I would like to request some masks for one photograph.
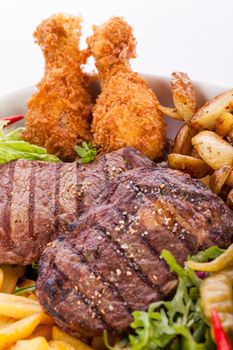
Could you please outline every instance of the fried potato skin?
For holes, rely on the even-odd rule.
[[[81,19],[78,17],[59,15],[55,15],[42,22],[37,29],[34,35],[37,42],[42,48],[45,60],[45,71],[43,79],[37,86],[38,90],[31,98],[28,102],[28,111],[26,115],[26,131],[23,136],[25,140],[38,145],[46,147],[49,152],[54,154],[64,160],[73,160],[75,156],[74,146],[82,140],[88,141],[91,139],[90,126],[90,112],[92,105],[92,99],[88,89],[89,77],[82,72],[80,65],[85,62],[85,56],[78,48],[81,31]]]
[[[161,114],[157,111],[158,102],[156,97],[145,80],[131,69],[128,62],[129,58],[134,57],[135,45],[131,27],[121,18],[115,17],[105,24],[98,27],[94,27],[94,33],[92,37],[88,38],[89,49],[95,58],[101,81],[102,91],[93,110],[93,121],[92,128],[94,144],[104,152],[109,152],[127,146],[135,147],[148,157],[154,159],[161,155],[165,144],[165,126]]]
[[[186,73],[180,72],[173,72],[171,77],[172,93],[174,102],[178,112],[186,122],[190,120],[193,116],[195,113],[197,109],[197,103],[196,94],[192,83],[190,79]]]

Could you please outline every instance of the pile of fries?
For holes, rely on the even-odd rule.
[[[34,293],[26,292],[19,296],[12,294],[15,290],[18,279],[24,275],[25,271],[25,266],[20,266],[0,265],[0,350],[4,349],[5,350],[92,350],[92,348],[78,340],[66,334],[54,325],[54,321],[43,311]],[[36,281],[24,279],[23,284],[19,287],[35,284]]]
[[[171,168],[184,171],[188,173],[193,177],[199,179],[215,193],[220,195],[224,188],[227,192],[226,204],[233,209],[233,89],[222,93],[204,104],[201,108],[197,108],[197,99],[193,85],[186,73],[174,72],[171,79],[172,92],[175,108],[165,107],[160,105],[159,110],[165,115],[177,120],[181,120],[185,122],[178,132],[174,141],[172,152],[168,156],[168,163]]]

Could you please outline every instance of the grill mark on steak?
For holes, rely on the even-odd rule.
[[[93,317],[101,317],[101,321],[105,324],[105,328],[113,330],[117,323],[121,322],[121,317],[120,320],[116,313],[114,324],[109,323],[108,318],[110,317],[109,310],[109,304],[112,304],[115,312],[120,311],[121,315],[124,315],[124,319],[131,319],[131,316],[124,305],[118,300],[116,298],[111,289],[105,281],[101,279],[101,277],[98,273],[94,273],[90,267],[86,262],[85,258],[81,252],[75,248],[74,244],[70,241],[65,243],[67,251],[70,253],[70,261],[74,261],[75,258],[75,264],[80,264],[81,272],[77,270],[70,270],[69,274],[69,278],[72,278],[74,282],[74,287],[78,292],[82,294],[85,299],[86,303],[92,308],[97,311],[97,314],[94,314]],[[59,257],[59,264],[60,262],[59,270],[64,266]],[[101,297],[95,293],[99,290],[101,290]],[[88,278],[90,278],[89,282],[87,283]],[[54,264],[57,264],[56,260]],[[107,304],[105,301],[106,298]],[[62,255],[61,259],[63,259]]]
[[[29,204],[30,186],[31,166],[30,162],[24,164],[24,170],[22,173],[21,161],[16,163],[14,171],[14,179],[12,189],[12,201],[10,209],[10,215],[11,235],[12,243],[14,247],[16,242],[20,241],[20,246],[14,248],[19,255],[24,256],[25,250],[28,250],[28,256],[32,256],[34,252],[34,243],[32,239],[29,234],[29,223],[28,210]]]
[[[160,253],[155,248],[149,241],[143,231],[138,232],[134,229],[129,227],[135,222],[136,218],[137,209],[134,209],[133,213],[130,212],[131,219],[128,220],[126,213],[122,212],[119,208],[114,205],[113,204],[113,208],[115,208],[119,214],[121,218],[120,222],[124,222],[124,231],[118,230],[114,237],[106,233],[106,228],[98,224],[95,226],[103,233],[107,235],[108,239],[114,243],[117,251],[118,249],[121,254],[123,254],[128,261],[128,263],[137,273],[141,273],[141,278],[144,282],[147,281],[152,288],[156,290],[160,299],[165,298],[164,291],[160,289],[158,284],[153,281],[161,279],[161,273],[163,274],[164,282],[163,288],[166,289],[166,279],[168,279],[170,284],[170,279],[173,278],[175,279],[174,275],[167,270],[167,266],[164,262],[160,257]],[[150,253],[153,260],[154,265],[158,264],[160,268],[158,277],[156,274],[158,266],[150,267],[155,270],[153,274],[150,274],[150,269],[145,266],[140,265],[135,261],[143,259],[143,255],[147,256]],[[111,231],[114,232],[114,230],[110,228],[107,232]],[[133,246],[136,243],[135,249]],[[130,255],[134,255],[131,258]]]
[[[106,155],[104,155],[102,159],[103,165],[103,169],[105,177],[105,183],[106,189],[106,193],[108,193],[110,181],[109,176],[109,172],[107,160]]]
[[[99,322],[101,322],[103,328],[110,327],[113,332],[113,330],[109,324],[105,321],[104,317],[100,312],[98,308],[92,301],[86,297],[86,295],[79,291],[77,286],[75,286],[74,289],[68,289],[66,295],[61,294],[61,300],[56,300],[56,305],[61,303],[74,293],[76,298],[76,304],[82,307],[86,308],[85,312],[88,312],[93,315],[94,312],[95,317],[97,317]],[[50,296],[51,304],[47,301],[46,301],[45,305],[51,313],[52,317],[62,320],[63,322],[67,322],[67,315],[69,319],[69,317],[66,313],[58,312],[53,308],[54,300],[54,296],[50,294],[53,289],[53,285],[48,284],[44,287],[47,289]],[[56,282],[58,281],[67,280],[67,278],[64,272],[60,270],[58,266],[53,262],[53,271],[56,271]],[[62,284],[60,286],[60,290],[63,291]],[[46,281],[50,281],[49,277]],[[85,342],[89,340],[85,338]],[[83,324],[80,324],[81,329]],[[83,338],[80,333],[80,338]],[[60,283],[56,283],[57,285]],[[77,337],[77,332],[76,335]]]
[[[149,302],[155,299],[158,295],[157,291],[146,284],[131,267],[123,255],[118,251],[113,243],[108,241],[109,240],[101,230],[95,228],[91,235],[92,239],[95,243],[94,247],[90,242],[89,237],[85,237],[85,234],[80,233],[80,241],[74,241],[76,248],[80,249],[87,259],[86,263],[97,271],[103,278],[106,282],[112,286],[113,284],[121,297],[119,300],[123,302],[124,306],[128,308],[129,314],[132,309],[131,305],[137,305],[139,309],[144,304],[145,300],[144,292],[147,291],[147,296],[149,296]],[[137,289],[139,294],[135,296],[135,292],[128,294],[125,287],[129,282],[132,288]],[[106,265],[106,259],[111,256],[111,266]]]
[[[59,198],[60,194],[60,172],[62,165],[62,163],[56,163],[55,172],[55,198],[54,215],[55,220],[54,223],[54,228],[57,235],[59,235],[59,222],[60,202]]]
[[[118,297],[119,300],[124,303],[124,305],[130,315],[132,311],[132,309],[124,298],[120,292],[120,290],[107,278],[99,271],[97,271],[94,267],[89,264],[83,252],[81,252],[81,250],[77,248],[75,244],[71,244],[71,242],[68,243],[70,243],[70,247],[75,254],[78,254],[82,263],[87,264],[88,268],[90,269],[91,273],[93,273],[97,279],[101,279],[101,280],[105,286],[107,284],[108,286],[111,290],[113,295]],[[97,310],[98,310],[98,306],[95,304]]]
[[[66,299],[71,298],[71,299],[75,297],[75,306],[74,304],[71,313],[73,310],[77,311],[77,314],[82,314],[86,313],[90,315],[90,319],[93,312],[97,315],[97,319],[93,319],[93,322],[98,322],[99,328],[101,322],[101,328],[104,329],[108,326],[97,309],[93,308],[93,305],[91,305],[91,301],[87,300],[86,296],[76,289],[70,289]],[[67,312],[56,311],[54,307],[54,302],[52,298],[50,299],[44,300],[44,306],[45,308],[53,318],[58,320],[57,323],[59,325],[64,329],[63,324],[70,321],[70,314],[67,314]],[[71,329],[70,334],[79,338],[87,342],[90,338],[89,339],[89,334],[85,334],[85,323],[81,321],[78,328],[76,325],[75,330]],[[48,285],[48,290],[51,290],[51,285]],[[60,305],[60,301],[58,301],[56,305]],[[57,273],[60,273],[59,269]],[[81,328],[81,331],[78,329]]]
[[[29,189],[29,196],[28,215],[28,225],[29,236],[32,238],[34,238],[34,219],[35,201],[35,185],[36,181],[35,176],[35,163],[33,162],[32,161],[31,166],[30,180]]]
[[[109,232],[106,232],[106,229],[100,225],[96,225],[95,227],[99,229],[108,239],[114,246],[115,247],[115,251],[122,257],[124,258],[127,263],[127,264],[138,276],[145,284],[154,290],[158,292],[158,286],[152,282],[151,281],[148,277],[147,274],[144,273],[141,268],[135,260],[127,255],[119,242],[113,238]]]
[[[10,215],[10,211],[12,200],[12,193],[14,176],[14,172],[16,164],[15,162],[11,162],[9,165],[8,175],[9,177],[9,183],[7,189],[7,195],[6,204],[3,213],[3,228],[5,236],[4,241],[2,242],[5,246],[9,246],[10,247],[13,243],[11,238],[11,234]]]
[[[141,243],[143,243],[154,257],[159,264],[163,270],[163,274],[167,274],[167,265],[164,260],[160,258],[160,254],[150,242],[147,235],[148,233],[145,228],[144,232],[142,232],[138,238]],[[126,211],[119,207],[115,205],[112,206],[119,212],[119,214],[123,220],[124,221],[125,231],[128,231],[130,226],[132,223],[132,221],[128,220],[128,215]],[[138,207],[133,204],[132,207],[127,209],[131,210],[130,211],[130,215],[135,218],[137,215],[137,211]],[[131,186],[132,191],[133,189],[134,197],[131,197],[131,202],[133,203],[134,199],[137,197],[139,192],[138,189],[135,192],[135,188]],[[161,298],[164,298],[164,294],[160,289],[159,293],[161,294]],[[170,277],[174,276],[171,272]],[[141,200],[145,200],[142,197]],[[113,195],[113,191],[111,195]],[[166,284],[164,287],[166,288]],[[164,227],[166,228],[165,224]]]
[[[82,189],[83,185],[81,180],[80,182],[79,171],[80,164],[77,161],[76,166],[76,174],[77,190],[76,207],[76,214],[77,220],[82,213],[83,213],[84,209],[84,191]]]

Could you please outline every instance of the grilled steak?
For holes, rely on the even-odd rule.
[[[126,331],[132,321],[131,312],[135,310],[145,310],[151,302],[167,298],[177,284],[177,280],[160,257],[161,249],[168,249],[176,258],[179,263],[183,264],[189,254],[195,254],[199,249],[203,249],[215,244],[225,248],[233,242],[233,216],[222,200],[215,195],[200,182],[178,171],[159,167],[151,168],[140,168],[126,172],[117,180],[110,184],[107,197],[98,205],[92,207],[88,213],[81,216],[75,230],[68,236],[55,240],[45,250],[40,261],[39,276],[37,283],[37,292],[40,302],[45,309],[66,332],[85,340],[93,336],[101,335],[105,328],[112,336]]]
[[[133,148],[126,148],[101,157],[93,163],[86,165],[75,163],[52,163],[22,160],[13,161],[0,167],[0,263],[19,264],[29,264],[38,259],[45,246],[53,239],[68,230],[72,230],[73,223],[85,211],[98,200],[100,201],[108,191],[109,184],[120,174],[126,170],[141,166],[150,166],[154,164]]]

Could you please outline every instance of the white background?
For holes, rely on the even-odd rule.
[[[175,70],[187,72],[192,79],[216,83],[232,87],[233,83],[233,0],[103,0],[0,0],[0,41],[1,45],[0,58],[0,91],[1,95],[20,88],[36,84],[40,79],[43,73],[43,58],[39,48],[34,43],[32,33],[41,20],[57,12],[65,12],[75,15],[81,13],[84,19],[83,26],[83,38],[91,33],[91,25],[102,23],[112,16],[117,15],[123,16],[133,27],[138,44],[137,51],[138,56],[131,64],[136,71],[155,74],[168,75]]]

